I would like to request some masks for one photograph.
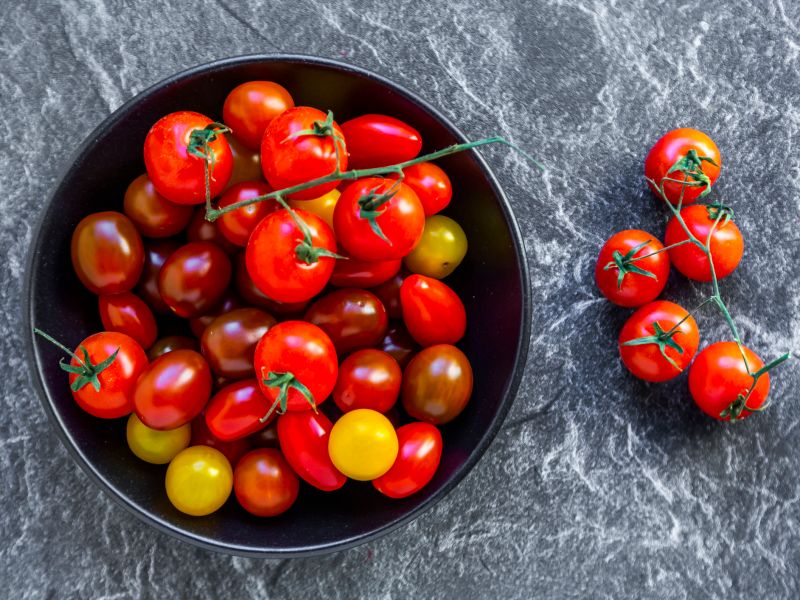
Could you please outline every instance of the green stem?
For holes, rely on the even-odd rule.
[[[665,247],[663,247],[659,250],[640,256],[634,257],[627,262],[631,263],[648,258],[669,250],[673,248],[679,247],[692,242],[692,241],[687,239]]]
[[[76,354],[71,350],[54,338],[48,334],[38,328],[34,328],[34,332],[48,341],[63,351],[67,354],[76,359],[80,365],[85,366],[83,360]]]

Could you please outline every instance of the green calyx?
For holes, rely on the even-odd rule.
[[[278,197],[276,199],[288,210],[291,217],[302,234],[304,239],[295,247],[295,252],[298,259],[310,265],[318,262],[320,257],[328,257],[336,259],[344,259],[348,258],[324,248],[314,246],[311,231],[301,216],[297,214],[295,210],[288,206],[282,198]]]
[[[734,217],[734,211],[732,207],[718,202],[707,204],[706,207],[707,213],[710,220],[715,221],[719,220],[719,228],[723,227]]]
[[[278,414],[285,414],[287,407],[289,390],[294,389],[301,393],[315,412],[317,411],[315,400],[309,389],[296,378],[292,372],[284,372],[280,373],[270,371],[264,376],[262,371],[262,384],[268,387],[277,387],[279,392],[277,397],[268,411],[259,421],[263,423],[267,421],[273,413],[277,410]]]
[[[189,142],[187,149],[188,153],[198,158],[208,161],[213,165],[215,161],[215,157],[214,153],[210,152],[209,145],[217,139],[220,135],[231,132],[230,128],[223,124],[218,122],[214,122],[201,129],[196,129],[191,132]]]
[[[385,235],[377,222],[377,218],[383,214],[385,210],[379,210],[382,206],[388,202],[394,197],[398,190],[399,180],[385,192],[378,192],[381,186],[376,187],[360,197],[358,201],[359,209],[359,218],[367,220],[373,232],[391,246],[393,244]]]
[[[656,275],[634,264],[634,256],[653,240],[647,240],[633,248],[624,255],[618,250],[613,253],[613,260],[604,266],[604,270],[609,270],[614,268],[618,269],[618,278],[617,283],[618,289],[621,289],[625,276],[630,273],[634,273],[655,279],[657,279]]]
[[[91,384],[95,391],[100,391],[101,385],[98,376],[115,361],[120,349],[118,348],[109,356],[104,360],[96,365],[92,363],[87,349],[83,345],[79,346],[79,350],[83,355],[83,357],[78,356],[52,337],[41,330],[34,328],[34,332],[41,337],[47,340],[71,356],[78,362],[78,366],[67,363],[62,359],[58,362],[61,369],[71,374],[76,374],[77,376],[70,386],[71,390],[75,393],[88,384]]]
[[[703,187],[705,188],[697,198],[701,198],[709,194],[711,190],[711,182],[709,178],[703,171],[703,162],[707,162],[715,166],[719,166],[712,158],[705,156],[699,156],[695,149],[691,149],[667,171],[666,176],[676,172],[682,173],[686,176],[686,181],[681,183],[688,187]]]
[[[621,344],[624,346],[635,346],[651,344],[657,345],[662,356],[678,371],[683,371],[678,365],[666,352],[667,348],[670,348],[681,354],[685,353],[683,349],[672,337],[679,331],[674,328],[669,331],[665,331],[658,322],[653,322],[654,335],[634,339]]]

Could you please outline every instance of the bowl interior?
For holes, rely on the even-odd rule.
[[[67,445],[85,469],[118,500],[151,523],[184,539],[227,552],[268,556],[317,552],[356,544],[405,521],[443,495],[469,470],[493,437],[512,400],[524,361],[528,335],[528,290],[521,241],[505,200],[481,160],[467,152],[440,161],[454,185],[454,201],[445,212],[460,223],[468,235],[469,251],[464,262],[447,281],[459,292],[468,310],[468,332],[460,346],[470,358],[475,372],[475,391],[466,411],[443,429],[444,449],[442,463],[434,479],[421,493],[401,501],[386,499],[366,483],[348,482],[341,491],[328,495],[303,484],[298,502],[288,513],[269,520],[249,516],[232,498],[217,514],[202,518],[185,517],[171,506],[162,487],[166,468],[140,462],[126,447],[123,419],[111,422],[95,419],[79,409],[70,396],[65,373],[58,368],[59,352],[45,343],[34,342],[33,355],[47,410],[55,420]],[[69,249],[71,234],[78,221],[91,212],[121,208],[124,189],[133,178],[143,172],[142,143],[151,124],[168,112],[189,108],[220,120],[224,97],[235,85],[255,78],[281,82],[292,94],[298,104],[333,110],[339,122],[366,112],[386,113],[407,121],[422,133],[427,153],[464,139],[429,107],[389,82],[351,67],[307,58],[246,57],[219,62],[182,73],[143,93],[112,115],[89,137],[64,176],[45,211],[32,252],[29,273],[31,324],[43,329],[71,346],[100,328],[96,298],[81,286],[71,267]]]

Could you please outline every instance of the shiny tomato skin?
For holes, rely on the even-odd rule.
[[[216,222],[220,231],[227,240],[236,246],[245,247],[253,230],[265,216],[281,208],[276,200],[267,200],[239,208],[229,213],[222,214]],[[221,209],[233,204],[267,194],[272,191],[268,184],[258,181],[249,181],[237,184],[229,188],[222,196],[217,207]]]
[[[144,247],[139,232],[127,216],[113,211],[106,211],[91,214],[81,220],[74,230],[71,242],[71,259],[76,274],[85,287],[95,294],[113,294],[131,290],[141,275],[144,263]]]
[[[455,346],[440,344],[423,349],[410,361],[404,372],[401,394],[403,407],[412,418],[438,425],[450,422],[462,412],[470,398],[473,387],[473,373],[468,358]]]
[[[210,242],[218,246],[227,253],[231,254],[237,251],[239,247],[232,243],[223,235],[219,225],[219,219],[213,222],[209,221],[205,218],[206,211],[204,207],[199,207],[195,211],[186,231],[187,238],[189,242]]]
[[[438,428],[428,423],[416,422],[402,426],[396,430],[399,444],[399,450],[396,460],[388,472],[372,481],[374,487],[383,494],[392,498],[404,498],[416,493],[426,486],[432,479],[436,472],[440,463],[443,447],[442,438]]]
[[[277,428],[281,451],[289,464],[298,476],[309,484],[323,491],[333,491],[342,487],[348,479],[333,466],[328,452],[328,442],[333,423],[323,414],[310,411],[288,412],[278,417]]]
[[[244,301],[249,304],[266,310],[270,313],[281,317],[302,315],[309,301],[293,303],[282,303],[268,297],[258,288],[248,273],[246,265],[246,257],[244,251],[235,256],[234,264],[234,277],[236,290]]]
[[[270,448],[260,448],[251,451],[241,459],[234,472],[234,489],[237,499],[242,507],[254,516],[267,517],[276,516],[285,512],[293,505],[297,498],[299,489],[299,479],[280,452]]]
[[[618,287],[619,269],[615,266],[605,270],[606,265],[613,263],[613,253],[618,250],[624,257],[630,250],[643,243],[648,242],[634,257],[640,257],[661,251],[664,247],[656,237],[644,231],[638,230],[625,230],[615,234],[606,241],[599,254],[595,268],[595,280],[600,291],[608,300],[617,305],[625,307],[638,307],[656,299],[663,290],[668,280],[670,265],[668,253],[662,252],[637,261],[633,264],[655,275],[655,279],[638,273],[630,272],[625,274],[621,287]]]
[[[168,314],[170,310],[158,291],[158,276],[161,268],[166,261],[181,245],[178,241],[171,239],[163,239],[159,240],[148,240],[144,246],[144,266],[135,291],[148,305],[155,314]]]
[[[200,316],[189,320],[189,325],[192,332],[199,340],[202,336],[208,326],[218,317],[240,308],[244,307],[242,299],[237,296],[233,290],[229,288],[225,291],[221,300],[211,309]]]
[[[723,225],[721,222],[714,228],[710,243],[710,249],[717,279],[721,279],[731,274],[741,262],[744,250],[744,244],[741,232],[732,219]],[[672,248],[668,251],[672,264],[680,273],[693,280],[707,282],[711,281],[711,270],[705,253],[692,243]],[[703,205],[694,205],[681,209],[681,215],[690,231],[701,243],[705,244],[716,220],[710,218],[707,207]],[[668,246],[689,239],[677,219],[673,216],[667,224],[664,243]]]
[[[454,344],[464,336],[466,329],[466,312],[463,304],[457,294],[447,285],[435,279],[419,275],[411,275],[404,280],[401,289],[401,303],[405,324],[409,332],[416,342],[425,347],[437,344]]]
[[[648,153],[645,162],[645,177],[654,180],[658,185],[672,166],[692,149],[696,150],[700,157],[704,156],[713,159],[716,165],[703,161],[702,165],[703,171],[709,178],[712,185],[716,182],[719,176],[722,163],[720,152],[713,140],[706,134],[695,129],[687,128],[680,128],[668,132],[657,141]],[[664,189],[668,200],[673,204],[678,204],[680,197],[682,185],[674,182],[665,182]],[[686,205],[696,201],[705,188],[701,187],[686,187],[683,198],[683,204]],[[670,178],[682,179],[681,173],[672,173]],[[648,183],[653,193],[658,195],[652,184]]]
[[[266,427],[274,418],[274,411],[268,420],[263,423],[259,420],[268,414],[271,403],[262,393],[258,381],[254,378],[231,383],[225,386],[213,396],[205,410],[205,422],[210,432],[217,438],[226,442],[242,439]]]
[[[688,315],[687,311],[677,304],[667,301],[655,301],[640,308],[627,320],[621,331],[619,338],[619,350],[623,363],[632,374],[641,379],[653,382],[662,382],[676,377],[688,367],[697,351],[699,344],[699,334],[697,324],[694,318],[690,316],[679,325],[678,323]],[[635,339],[656,335],[653,323],[657,322],[665,333],[677,325],[679,326],[672,338],[683,350],[682,354],[667,345],[665,352],[679,366],[679,370],[664,358],[657,344],[625,346],[624,343]]]
[[[189,349],[199,352],[200,348],[198,340],[187,336],[171,335],[162,338],[158,340],[148,349],[147,353],[148,359],[152,362],[157,358],[174,350],[181,349]]]
[[[403,169],[404,176],[403,182],[415,191],[423,207],[426,218],[436,214],[448,206],[452,199],[453,192],[451,181],[445,172],[436,164],[427,162],[412,165]],[[399,176],[392,174],[390,178],[394,179]]]
[[[442,279],[448,276],[459,266],[466,255],[468,248],[466,234],[457,222],[443,215],[436,215],[426,218],[422,237],[417,245],[403,260],[403,264],[410,272],[423,275],[437,279]]]
[[[215,436],[209,429],[206,423],[204,412],[191,421],[191,437],[190,446],[202,445],[211,447],[221,452],[228,460],[231,465],[235,467],[241,457],[245,454],[253,447],[248,438],[233,440],[235,441],[224,441]]]
[[[343,356],[359,349],[374,347],[381,342],[388,326],[388,318],[385,310],[378,297],[366,290],[346,288],[331,292],[315,301],[307,310],[304,317],[305,320],[319,327],[329,336],[335,347],[338,355]]]
[[[194,211],[191,207],[171,202],[159,194],[146,174],[144,174],[131,181],[124,195],[124,212],[135,225],[143,237],[160,238],[175,235],[185,229],[192,217]]]
[[[175,456],[167,468],[165,483],[168,498],[175,508],[181,512],[193,516],[203,516],[213,513],[224,505],[230,495],[233,485],[233,473],[230,463],[222,453],[215,449],[205,446],[192,446],[185,449]]]
[[[214,373],[227,378],[236,379],[254,376],[253,359],[256,345],[263,335],[277,322],[274,317],[257,308],[240,308],[220,315],[206,327],[201,339],[202,352]]]
[[[330,280],[330,284],[337,287],[350,288],[369,288],[380,285],[394,277],[400,270],[402,263],[401,259],[396,259],[384,261],[365,261],[349,257],[345,260],[337,260]]]
[[[191,350],[180,349],[163,355],[152,362],[139,378],[136,384],[134,395],[134,403],[136,414],[145,425],[154,429],[174,429],[192,420],[202,411],[209,399],[212,387],[212,381],[210,369],[201,354]]]
[[[264,176],[273,189],[280,190],[316,179],[333,173],[337,165],[337,155],[334,140],[329,136],[304,135],[290,137],[301,131],[313,129],[315,122],[325,122],[326,114],[315,108],[300,106],[289,109],[273,119],[267,127],[261,142],[261,162]],[[338,182],[334,181],[326,184],[317,185],[302,191],[288,195],[289,199],[308,200],[317,198],[336,188]],[[338,148],[339,152],[338,164],[341,171],[347,170],[348,160],[346,142],[340,140]],[[345,140],[341,129],[334,121],[333,128],[335,134]]]
[[[155,123],[146,136],[144,146],[144,157],[147,174],[158,192],[168,200],[180,204],[202,204],[205,200],[205,179],[203,158],[189,154],[188,147],[192,131],[204,128],[213,122],[208,117],[192,111],[178,111],[165,116]],[[219,134],[215,140],[209,144],[209,150],[214,155],[213,160],[208,160],[211,198],[218,196],[226,186],[231,175],[233,164],[233,157],[229,146],[223,134]]]
[[[401,268],[401,271],[385,282],[376,287],[371,290],[382,302],[390,319],[402,319],[402,308],[400,298],[400,290],[403,282],[409,273]]]
[[[341,363],[336,384],[333,391],[334,402],[344,412],[366,407],[381,413],[389,411],[397,401],[400,392],[402,372],[396,360],[385,352],[375,349],[364,349],[351,354]]]
[[[417,157],[422,147],[422,138],[417,130],[400,120],[389,116],[377,114],[366,114],[342,123],[341,127],[347,141],[350,168],[357,169],[378,167],[392,165],[407,161]]]
[[[259,181],[263,179],[263,175],[260,160],[260,149],[251,150],[246,147],[237,139],[235,135],[229,135],[227,139],[230,147],[233,159],[233,167],[231,176],[225,189],[229,189],[238,183],[250,181]]]
[[[394,358],[402,368],[405,368],[416,353],[421,349],[408,332],[404,325],[397,323],[391,323],[379,347],[385,352]]]
[[[222,249],[210,242],[191,242],[177,249],[166,261],[159,272],[158,282],[160,295],[172,312],[181,317],[190,318],[200,316],[212,309],[222,298],[230,282],[232,269],[230,260]]]
[[[145,349],[149,348],[155,341],[157,337],[157,327],[154,315],[151,310],[144,301],[131,292],[124,292],[117,294],[100,296],[98,301],[100,317],[105,330],[123,333],[133,338]]]
[[[253,149],[259,149],[265,131],[270,122],[276,117],[294,106],[294,101],[288,91],[282,85],[269,81],[250,81],[239,85],[232,90],[225,99],[223,107],[223,120],[231,129],[234,135],[247,147]]]

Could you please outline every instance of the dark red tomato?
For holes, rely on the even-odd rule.
[[[421,349],[402,324],[395,323],[390,325],[381,343],[380,348],[395,359],[402,368],[405,368],[410,360]]]
[[[218,196],[226,186],[231,175],[233,164],[233,157],[229,146],[223,134],[218,134],[214,140],[209,143],[209,151],[214,155],[206,159],[190,154],[188,148],[192,131],[202,130],[212,123],[211,119],[198,113],[189,111],[178,111],[167,115],[156,122],[147,134],[144,145],[144,157],[147,173],[157,191],[168,200],[181,204],[200,204],[205,202],[205,183],[204,162],[208,162],[211,198]]]
[[[246,251],[246,263],[248,273],[260,291],[270,298],[285,303],[297,303],[306,301],[321,292],[330,279],[336,259],[329,256],[303,257],[298,246],[303,243],[304,236],[289,210],[283,209],[272,213],[261,221],[250,236]],[[313,248],[322,248],[334,254],[337,249],[336,240],[329,226],[314,214],[301,210],[294,210],[295,216],[301,218],[310,231]]]
[[[383,475],[372,481],[374,487],[383,494],[392,498],[405,498],[419,491],[429,483],[437,471],[441,458],[443,446],[441,434],[436,427],[428,423],[417,422],[405,425],[397,429],[399,448],[397,457],[392,467]]]
[[[223,107],[223,120],[231,129],[237,138],[247,147],[253,149],[259,149],[265,131],[270,122],[276,117],[294,106],[294,102],[288,91],[279,84],[268,81],[251,81],[239,85],[232,90],[226,98]]]
[[[401,304],[405,324],[412,337],[423,347],[439,344],[454,344],[464,336],[466,329],[466,312],[463,304],[457,294],[447,285],[430,277],[414,274],[405,279],[401,288]]]
[[[273,119],[267,127],[261,142],[261,163],[265,178],[274,189],[280,190],[326,176],[334,172],[337,165],[337,150],[332,136],[316,135],[297,135],[299,132],[313,130],[315,123],[325,123],[326,114],[315,108],[301,106],[289,109]],[[334,181],[288,195],[290,199],[307,200],[318,198],[336,187],[338,182]],[[341,171],[346,171],[348,162],[347,148],[342,131],[334,121],[331,126],[332,132],[340,138],[338,142],[338,164]]]
[[[220,302],[212,309],[203,315],[189,320],[189,325],[192,332],[198,339],[201,338],[207,327],[218,317],[244,306],[242,300],[229,288],[224,294]]]
[[[151,363],[139,378],[136,384],[134,396],[135,412],[142,422],[149,427],[160,430],[173,429],[189,422],[203,410],[211,394],[212,382],[210,369],[201,354],[191,350],[180,349],[164,354]]]
[[[624,230],[613,235],[602,247],[595,268],[595,279],[600,291],[609,301],[620,306],[629,307],[641,306],[656,299],[666,285],[669,274],[670,262],[667,252],[662,251],[664,247],[656,237],[644,231],[638,230]],[[620,284],[620,269],[617,261],[623,265],[624,270],[623,277]],[[639,258],[631,264],[630,259]],[[642,270],[652,275],[647,275]]]
[[[143,236],[157,238],[167,237],[177,234],[187,226],[193,215],[193,208],[171,202],[159,194],[145,173],[132,181],[126,191],[124,198],[124,212],[135,225]]]
[[[111,211],[93,213],[80,221],[73,233],[71,244],[71,259],[76,274],[85,287],[95,294],[113,294],[131,290],[141,275],[144,263],[144,253],[142,240],[133,223],[123,214]]]
[[[260,420],[269,414],[271,403],[263,394],[256,379],[248,379],[227,385],[216,393],[206,407],[205,414],[206,424],[213,435],[223,441],[231,441],[245,438],[267,426],[275,417],[275,413],[270,414],[269,419],[263,422]]]
[[[277,422],[273,420],[269,425],[248,437],[247,439],[253,446],[258,448],[262,447],[279,448],[279,443],[277,435]]]
[[[723,220],[715,225],[716,217],[712,219],[709,212],[714,210],[704,205],[694,205],[682,209],[680,214],[689,230],[701,243],[706,244],[711,232],[710,249],[716,276],[719,280],[732,273],[738,266],[743,256],[744,246],[742,235],[737,225],[731,220]],[[702,250],[692,243],[688,243],[672,248],[668,251],[672,264],[677,270],[690,279],[707,282],[712,280],[708,258]],[[668,247],[689,239],[685,231],[674,215],[667,224],[665,242]]]
[[[402,262],[400,258],[386,261],[365,261],[349,257],[345,260],[337,260],[330,281],[332,285],[339,287],[362,288],[368,288],[380,285],[391,279],[399,272]]]
[[[414,248],[421,238],[424,229],[425,217],[422,206],[414,191],[404,183],[382,178],[374,177],[360,179],[354,182],[343,191],[334,211],[334,227],[337,238],[351,257],[369,261],[382,261],[402,258]],[[377,194],[387,193],[394,186],[394,194],[388,201],[376,207],[370,200]],[[382,233],[383,239],[372,227],[368,213],[377,214],[373,220]]]
[[[368,114],[350,120],[341,124],[347,143],[350,167],[355,169],[370,168],[392,165],[414,159],[422,149],[422,138],[418,131],[409,125],[393,117],[376,114]]]
[[[172,351],[180,349],[187,349],[199,352],[200,349],[198,340],[187,336],[175,335],[171,335],[160,339],[153,344],[147,352],[148,359],[152,362],[157,358]]]
[[[653,180],[659,185],[672,166],[679,160],[687,156],[690,150],[694,150],[699,158],[708,157],[714,162],[701,161],[703,173],[709,178],[712,185],[716,182],[719,176],[722,163],[720,153],[716,145],[710,137],[701,131],[689,128],[681,128],[670,131],[658,140],[648,153],[645,162],[645,177]],[[668,200],[674,204],[678,204],[681,194],[682,184],[674,182],[664,182],[664,189]],[[686,187],[684,192],[683,205],[694,202],[704,190],[704,186],[698,187]],[[674,171],[669,177],[683,180],[683,174]],[[650,183],[652,192],[657,193]]]
[[[311,485],[324,491],[333,491],[342,487],[347,479],[333,464],[329,456],[328,441],[333,424],[324,414],[311,411],[289,412],[280,416],[277,422],[278,437],[281,450],[289,464],[298,476]]]
[[[269,329],[256,346],[254,363],[256,374],[263,392],[272,403],[278,403],[282,392],[287,394],[287,411],[302,411],[311,409],[311,404],[297,384],[306,388],[317,406],[326,400],[335,385],[338,373],[338,359],[332,342],[322,329],[312,324],[300,321],[288,321],[278,324]],[[288,379],[281,384],[270,382],[270,372],[275,377]]]
[[[145,349],[149,348],[155,341],[157,336],[157,327],[154,315],[145,302],[131,292],[124,292],[118,294],[99,296],[99,312],[104,329],[126,334],[134,339]]]
[[[402,310],[400,298],[400,290],[403,282],[408,275],[407,271],[401,270],[389,280],[371,290],[380,299],[384,306],[390,319],[402,319]]]
[[[406,167],[403,171],[404,175],[403,182],[415,191],[423,207],[425,216],[430,216],[439,212],[449,205],[453,194],[451,181],[445,172],[434,163],[425,162]],[[395,179],[399,177],[393,173],[390,178]]]
[[[262,180],[263,176],[260,161],[260,149],[252,150],[247,148],[237,139],[235,135],[231,135],[227,137],[233,158],[233,170],[226,190],[234,185],[241,182]]]
[[[344,412],[362,408],[366,408],[385,413],[393,407],[399,396],[402,376],[402,372],[396,360],[384,351],[373,349],[365,349],[354,353],[345,359],[339,367],[339,374],[333,392],[334,403]]]
[[[274,200],[268,200],[238,208],[232,212],[223,214],[217,221],[219,229],[226,239],[236,245],[242,247],[246,246],[252,231],[265,216],[281,208],[280,204]],[[259,181],[250,181],[237,184],[227,190],[219,201],[218,208],[224,208],[233,204],[270,193],[271,190],[267,184]]]
[[[638,378],[653,382],[661,382],[674,378],[689,366],[697,350],[699,343],[699,334],[695,319],[681,306],[667,301],[656,301],[639,308],[626,322],[621,331],[619,339],[619,348],[622,360],[627,369]],[[642,340],[649,339],[649,343],[630,345],[624,345],[634,340]],[[674,326],[678,327],[671,336],[666,337],[662,334],[670,331]],[[681,351],[666,342],[670,341],[680,347]]]
[[[232,243],[223,235],[219,226],[219,220],[212,222],[208,221],[205,217],[206,212],[204,206],[196,209],[187,229],[187,238],[189,242],[210,242],[215,244],[222,248],[226,253],[231,254],[238,250],[239,247]]]
[[[158,276],[161,268],[166,260],[182,245],[174,240],[148,240],[144,247],[144,267],[136,289],[137,294],[147,303],[154,313],[161,314],[170,313],[169,308],[162,298],[158,289]]]
[[[214,373],[227,378],[236,379],[254,376],[253,360],[256,345],[261,338],[276,322],[274,317],[257,308],[240,308],[219,316],[206,327],[201,340],[202,352]]]
[[[229,258],[222,249],[210,242],[192,242],[179,248],[166,260],[159,273],[158,284],[161,297],[174,313],[180,317],[189,318],[200,316],[209,311],[221,300],[230,282],[232,268]]]
[[[340,289],[332,292],[318,299],[310,306],[303,319],[318,326],[329,336],[335,347],[338,354],[342,356],[359,349],[374,347],[379,345],[388,327],[388,318],[381,302],[376,296],[367,290],[353,289]]]
[[[237,499],[243,508],[255,516],[269,517],[281,514],[288,510],[297,499],[299,488],[299,479],[278,449],[260,448],[250,452],[241,459],[234,471],[233,487]]]
[[[205,415],[202,413],[191,422],[191,433],[192,431],[190,446],[204,445],[217,449],[225,455],[231,465],[235,467],[241,457],[251,449],[252,445],[248,439],[242,439],[231,441],[223,441],[218,438],[209,430],[205,420]]]
[[[265,309],[272,314],[283,316],[297,316],[302,315],[308,303],[307,301],[295,303],[284,303],[275,301],[264,294],[255,284],[247,271],[245,253],[243,252],[236,255],[234,263],[235,271],[235,286],[239,294],[246,303]]]
[[[711,344],[699,353],[689,371],[689,388],[692,396],[699,408],[708,415],[718,420],[730,420],[731,415],[722,413],[730,410],[739,397],[746,398],[750,395],[738,418],[746,418],[752,414],[752,409],[757,409],[765,403],[770,389],[770,378],[768,373],[761,376],[753,389],[753,378],[747,371],[754,373],[764,366],[763,361],[749,349],[742,346],[746,360],[746,364],[736,343],[728,341]]]
[[[443,344],[422,349],[410,362],[404,372],[401,395],[404,409],[413,418],[438,425],[450,422],[463,411],[471,395],[473,386],[473,373],[468,358],[455,346]]]

